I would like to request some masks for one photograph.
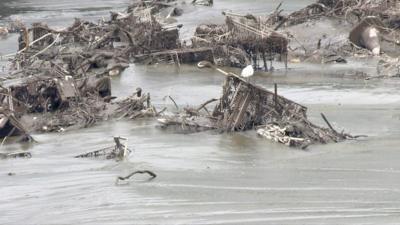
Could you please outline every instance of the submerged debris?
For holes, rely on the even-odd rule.
[[[121,118],[126,117],[131,119],[158,115],[156,109],[151,105],[149,95],[138,98],[130,98],[114,103],[110,102],[116,97],[111,97],[111,77],[118,75],[129,66],[130,59],[135,59],[137,55],[151,54],[155,52],[180,48],[178,28],[173,26],[165,27],[155,17],[148,6],[134,3],[127,13],[111,13],[110,21],[102,21],[97,24],[77,19],[71,26],[63,30],[55,30],[42,23],[34,23],[31,28],[20,26],[19,50],[16,54],[6,56],[11,58],[10,79],[6,81],[0,91],[2,95],[0,99],[2,107],[13,112],[18,119],[22,118],[30,131],[53,132],[60,132],[69,127],[89,127],[100,121],[113,117]],[[162,6],[153,1],[152,7],[155,5]]]
[[[276,53],[287,64],[287,52],[288,40],[284,35],[272,29],[264,24],[262,20],[253,16],[244,16],[228,12],[222,12],[226,17],[226,25],[201,25],[197,27],[195,35],[192,39],[193,47],[197,48],[202,47],[212,47],[216,64],[220,66],[229,66],[242,68],[253,62],[254,68],[259,69],[258,61],[262,58],[263,64],[263,69],[268,72],[267,60],[272,61]]]
[[[8,36],[9,32],[9,30],[5,27],[1,27],[0,25],[0,38],[4,38],[4,37]]]
[[[26,130],[14,115],[5,111],[1,109],[0,112],[0,138],[10,137],[13,136],[17,136],[23,134],[27,134]]]
[[[33,155],[29,152],[23,151],[17,151],[19,152],[14,152],[8,153],[0,152],[0,159],[4,159],[17,158],[31,158],[32,156]]]
[[[314,20],[323,17],[342,18],[349,22],[354,24],[358,22],[363,18],[367,16],[377,16],[387,24],[393,23],[397,19],[396,14],[398,15],[397,9],[400,3],[396,0],[376,0],[372,1],[366,0],[317,0],[316,3],[311,4],[304,8],[287,15],[289,16],[280,15],[279,20],[274,22],[278,23],[284,20],[287,25],[291,25],[303,23],[309,20]]]
[[[284,29],[287,33],[289,43],[289,62],[326,63],[346,63],[348,57],[364,58],[369,56],[382,57],[378,66],[378,72],[382,72],[382,65],[392,68],[396,66],[384,64],[382,61],[387,61],[388,56],[394,57],[393,61],[399,56],[400,48],[400,42],[398,38],[400,35],[399,26],[400,10],[400,2],[396,0],[316,0],[316,2],[305,7],[297,11],[285,14],[281,8],[282,4],[279,4],[275,11],[262,19],[257,20],[265,21],[262,25],[277,29]],[[331,32],[332,28],[336,30],[343,30],[340,32]],[[377,77],[387,77],[379,73]]]
[[[116,185],[118,185],[120,180],[121,181],[122,181],[130,179],[131,177],[137,174],[147,174],[151,177],[147,180],[149,181],[154,179],[158,176],[153,172],[148,170],[137,170],[139,171],[135,171],[126,176],[122,177],[121,176],[117,177],[116,181]]]
[[[192,4],[201,5],[208,6],[212,6],[213,4],[213,0],[192,0]]]
[[[378,75],[382,77],[400,77],[400,58],[393,58],[389,56],[383,56],[379,61],[378,63],[377,70]]]
[[[162,125],[168,127],[173,126],[190,132],[211,129],[228,132],[237,131],[244,131],[259,128],[258,133],[270,139],[295,147],[306,147],[311,144],[320,143],[336,142],[350,138],[354,138],[350,135],[337,133],[332,127],[328,128],[322,128],[310,122],[307,118],[307,108],[277,94],[277,86],[275,86],[275,92],[271,92],[262,87],[253,84],[234,74],[217,69],[222,73],[227,76],[223,88],[223,93],[221,98],[208,101],[204,104],[195,110],[185,109],[185,113],[176,114],[175,116],[165,116],[158,120]],[[218,102],[211,113],[205,106],[216,100]],[[199,114],[202,108],[207,114]]]
[[[2,138],[1,146],[6,142],[7,138],[14,136],[20,136],[19,141],[20,142],[33,142],[34,140],[27,131],[26,129],[21,123],[15,116],[14,114],[2,108],[0,110],[0,138]]]
[[[100,157],[104,157],[107,159],[113,159],[122,160],[128,156],[132,151],[133,150],[128,149],[127,144],[127,138],[119,137],[114,137],[115,146],[111,147],[108,147],[94,151],[75,156],[75,158],[85,158],[96,157],[94,158]],[[125,141],[125,144],[121,143],[121,141]]]

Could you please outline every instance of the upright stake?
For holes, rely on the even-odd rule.
[[[278,88],[276,83],[274,83],[274,98],[275,110],[277,107],[278,101],[277,103],[278,99]]]

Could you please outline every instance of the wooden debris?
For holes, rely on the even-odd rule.
[[[9,113],[3,111],[3,112],[0,113],[0,138],[10,137],[12,136],[16,136],[27,133],[24,127],[23,127],[15,116]]]
[[[158,176],[153,172],[148,170],[137,170],[139,171],[135,171],[126,176],[122,177],[123,176],[118,176],[116,180],[116,185],[118,185],[120,180],[121,181],[122,181],[130,179],[131,177],[137,174],[147,174],[151,177],[147,180],[149,181],[154,179]]]
[[[291,147],[300,146],[304,148],[303,146],[308,146],[311,142],[311,141],[304,138],[293,137],[288,135],[287,131],[287,127],[283,128],[283,129],[277,125],[273,124],[269,124],[262,128],[261,128],[257,130],[257,134],[266,138],[272,141],[284,144]]]
[[[212,6],[213,4],[213,0],[192,0],[192,4],[199,5],[208,6]]]
[[[395,0],[378,0],[374,1],[362,0],[317,0],[316,3],[311,4],[304,8],[299,10],[292,13],[287,17],[282,16],[281,19],[285,18],[287,25],[293,25],[305,22],[311,20],[319,19],[324,16],[329,17],[341,18],[353,24],[360,22],[360,20],[368,16],[378,16],[385,24],[389,24],[396,19],[395,15],[399,13],[395,9],[399,7],[399,2]]]
[[[29,134],[26,129],[21,123],[15,116],[15,115],[3,109],[0,109],[0,138],[3,138],[0,147],[4,145],[4,144],[9,137],[16,136],[21,136],[19,139],[20,142],[33,142],[34,140]]]
[[[160,52],[156,52],[145,54],[134,55],[133,58],[134,62],[139,63],[153,64],[156,63],[186,64],[193,63],[205,60],[209,61],[213,61],[214,57],[213,50],[212,48],[204,47],[206,48],[199,47],[201,48],[187,48],[171,50],[168,50]]]
[[[128,156],[132,151],[133,150],[128,149],[127,144],[127,138],[119,137],[114,137],[115,146],[105,148],[90,152],[75,156],[75,158],[94,158],[103,157],[106,159],[113,159],[122,160]],[[121,144],[121,140],[126,142]]]
[[[31,158],[32,156],[33,155],[29,152],[21,151],[17,151],[19,152],[14,152],[8,153],[0,152],[0,159],[4,159],[17,158]]]
[[[251,15],[241,15],[229,12],[222,12],[226,17],[226,25],[215,25],[211,24],[207,25],[200,25],[197,29],[192,41],[195,48],[202,47],[212,47],[214,51],[215,64],[222,66],[230,66],[243,68],[248,65],[252,61],[255,69],[259,69],[258,59],[262,59],[264,63],[263,69],[268,72],[267,60],[272,61],[275,55],[278,54],[286,64],[287,56],[287,49],[288,41],[285,36],[265,25],[263,21],[258,16],[257,18]]]
[[[379,60],[377,68],[378,76],[381,77],[400,77],[400,58],[395,58],[385,55]]]
[[[19,41],[19,50],[11,61],[12,62],[10,79],[0,91],[0,102],[2,107],[15,113],[17,118],[33,116],[35,119],[28,120],[30,130],[45,132],[61,132],[70,127],[88,127],[111,117],[135,119],[141,117],[155,116],[160,113],[150,104],[150,95],[144,95],[137,99],[130,97],[124,100],[112,103],[110,76],[120,75],[124,69],[128,67],[131,59],[145,57],[163,58],[161,52],[169,52],[178,64],[192,61],[198,58],[205,59],[212,57],[210,50],[188,51],[182,51],[179,55],[175,49],[180,49],[178,26],[164,26],[157,19],[152,7],[168,8],[172,5],[165,5],[158,1],[132,4],[127,13],[111,13],[111,20],[94,23],[77,19],[71,26],[63,30],[55,30],[42,23],[35,23],[29,28],[24,25],[21,29]],[[157,57],[156,52],[161,53]]]
[[[328,121],[327,123],[330,128],[321,128],[308,121],[306,113],[307,108],[282,96],[278,95],[277,87],[275,84],[275,91],[271,92],[262,87],[255,85],[232,73],[228,73],[217,68],[215,68],[227,77],[223,85],[223,95],[218,99],[213,111],[207,114],[201,114],[199,109],[204,109],[209,112],[205,106],[210,103],[215,101],[215,99],[210,100],[196,109],[186,109],[185,112],[179,113],[172,116],[164,116],[157,121],[165,127],[172,127],[187,132],[195,132],[213,129],[226,132],[244,131],[249,130],[258,129],[258,133],[268,139],[294,147],[306,148],[309,144],[335,142],[355,138],[350,135],[336,132]],[[201,63],[201,67],[207,66],[207,63]]]
[[[0,38],[4,38],[4,37],[8,36],[9,32],[7,28],[5,27],[0,27]]]

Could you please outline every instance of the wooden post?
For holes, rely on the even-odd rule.
[[[275,110],[277,108],[278,102],[278,88],[276,82],[274,85],[274,98]]]
[[[335,133],[337,134],[339,133],[335,130],[327,119],[325,115],[322,113],[321,114],[321,115],[323,119],[331,130]]]

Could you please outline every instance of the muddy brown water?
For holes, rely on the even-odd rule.
[[[291,64],[289,72],[284,72],[280,64],[274,64],[277,70],[272,74],[257,75],[254,81],[268,88],[272,87],[274,82],[279,83],[279,93],[309,107],[309,118],[315,123],[324,125],[318,113],[324,112],[335,127],[354,134],[368,134],[369,138],[335,144],[313,146],[307,151],[296,150],[258,138],[253,131],[230,134],[218,134],[207,132],[184,135],[158,129],[154,120],[120,121],[110,121],[91,128],[52,134],[34,134],[35,139],[40,143],[29,146],[16,144],[3,146],[0,151],[31,150],[33,157],[29,159],[0,160],[0,224],[354,224],[400,224],[400,99],[399,80],[370,80],[358,79],[352,75],[355,68],[371,71],[376,70],[370,62],[352,61],[347,65],[315,66],[304,64]],[[222,76],[209,70],[199,70],[192,66],[183,66],[178,72],[175,67],[158,65],[150,67],[133,65],[119,77],[113,79],[113,94],[121,97],[128,96],[138,86],[151,93],[154,104],[160,108],[165,106],[174,111],[173,103],[162,100],[165,95],[172,95],[180,106],[197,105],[221,93]],[[111,8],[122,8],[126,1],[78,1],[23,0],[10,3],[12,7],[28,7],[36,9],[12,15],[28,21],[45,21],[58,26],[69,24],[73,17],[80,16],[93,19],[106,15]],[[187,33],[198,21],[207,22],[221,19],[220,12],[223,8],[244,12],[249,11],[260,13],[273,10],[278,1],[259,1],[217,1],[213,9],[198,7],[180,18],[182,23],[188,22]],[[78,154],[110,145],[114,135],[128,137],[129,146],[134,149],[128,161],[122,162],[72,158]],[[115,186],[115,178],[138,169],[150,169],[159,176],[148,183],[146,176],[139,176],[122,186]],[[0,42],[1,52],[13,52],[15,36]],[[292,9],[300,7],[309,1],[286,1],[286,7]],[[7,176],[10,171],[15,176]]]

